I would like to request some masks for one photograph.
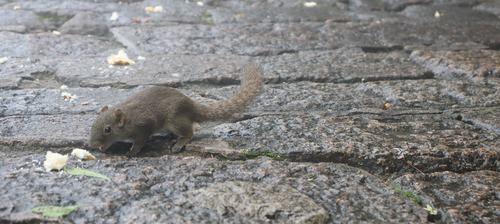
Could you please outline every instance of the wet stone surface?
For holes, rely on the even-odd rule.
[[[500,15],[498,1],[434,0],[269,1],[178,1],[174,0],[140,1],[41,0],[37,1],[0,0],[0,223],[386,223],[498,223],[500,134]],[[208,103],[229,98],[238,88],[242,67],[249,62],[259,63],[264,73],[265,88],[245,112],[222,122],[207,122],[195,127],[195,136],[181,153],[169,151],[176,138],[172,133],[160,133],[150,138],[142,152],[133,158],[124,156],[131,143],[116,143],[107,154],[87,147],[91,124],[102,106],[116,104],[152,85],[175,87],[198,102]],[[111,180],[71,175],[68,171],[46,172],[42,165],[47,151],[69,154],[74,147],[88,148],[98,159],[83,162],[71,156],[67,167],[82,167],[106,175]],[[77,209],[66,216],[51,218],[32,212],[33,208],[44,205],[63,206],[79,205]],[[110,66],[106,58],[123,48],[136,64],[127,66]],[[145,7],[163,6],[156,12],[146,12]]]

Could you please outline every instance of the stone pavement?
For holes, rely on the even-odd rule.
[[[174,0],[99,0],[0,0],[0,223],[28,223],[51,222],[74,223],[478,223],[500,223],[500,177],[499,173],[500,129],[500,0],[320,0],[313,2],[298,0],[206,0],[202,1]],[[45,172],[41,167],[47,150],[68,154],[75,147],[84,147],[96,111],[104,105],[113,105],[149,85],[173,86],[202,103],[227,98],[236,90],[242,65],[256,61],[263,69],[267,86],[247,112],[229,122],[203,124],[190,145],[181,154],[171,154],[168,149],[172,142],[171,135],[156,135],[138,157],[128,158],[119,154],[130,145],[120,143],[114,146],[114,154],[91,152],[99,158],[89,163],[71,159],[68,166],[87,168],[110,177],[111,181],[82,176],[72,176],[65,172]],[[43,205],[79,205],[78,209],[63,218],[47,218],[31,212],[32,208]],[[105,58],[123,48],[137,64],[128,66],[108,66]],[[163,6],[163,12],[146,13],[147,6]],[[66,92],[78,98],[65,100],[61,92]],[[428,206],[437,209],[437,214],[427,211]],[[113,12],[119,15],[111,20]]]

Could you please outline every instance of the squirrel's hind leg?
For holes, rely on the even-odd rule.
[[[176,119],[169,122],[166,126],[167,130],[168,130],[178,136],[179,136],[179,138],[176,143],[172,148],[172,151],[176,153],[181,151],[186,144],[190,141],[193,135],[193,121],[190,119],[186,117],[181,117]]]

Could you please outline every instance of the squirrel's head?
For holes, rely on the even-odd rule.
[[[91,129],[90,142],[90,147],[99,149],[100,151],[104,151],[110,147],[114,142],[119,141],[125,140],[129,137],[126,133],[125,126],[127,122],[126,116],[121,109],[111,109],[107,107],[109,106],[104,106],[100,111],[99,115],[94,122]]]

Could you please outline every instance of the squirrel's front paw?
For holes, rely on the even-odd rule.
[[[174,153],[178,153],[182,151],[185,145],[184,144],[180,144],[176,143],[171,149],[172,152]]]
[[[135,147],[135,144],[126,154],[126,156],[131,157],[137,155],[139,153],[141,148],[137,147]]]

